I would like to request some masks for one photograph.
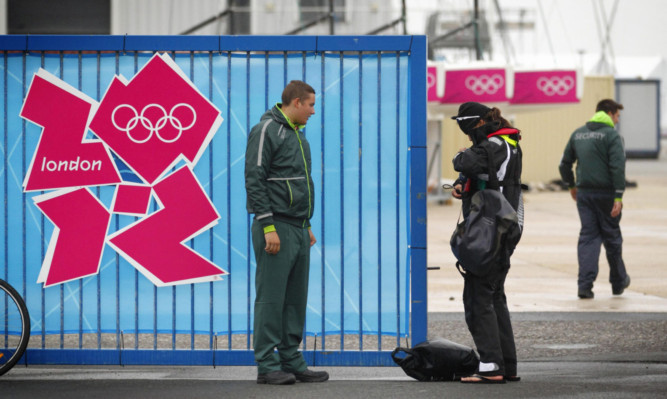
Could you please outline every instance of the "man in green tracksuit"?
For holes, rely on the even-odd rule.
[[[299,349],[305,324],[308,284],[310,247],[317,242],[308,222],[313,214],[314,198],[314,186],[311,176],[311,159],[309,143],[300,129],[304,127],[310,116],[314,114],[315,90],[305,82],[293,80],[287,85],[282,94],[282,102],[269,109],[252,129],[248,138],[245,163],[245,179],[248,212],[255,215],[252,225],[252,240],[257,266],[253,346],[258,369],[257,383],[283,385],[292,384],[297,380],[304,382],[324,382],[330,377],[325,371],[310,371]]]
[[[566,146],[559,168],[562,179],[568,184],[572,198],[576,201],[581,224],[578,246],[579,275],[578,280],[578,296],[582,299],[592,299],[594,295],[592,288],[598,273],[598,266],[601,244],[604,245],[610,269],[609,280],[612,286],[612,295],[621,295],[631,282],[622,257],[622,237],[620,227],[623,194],[625,187],[625,157],[622,139],[615,129],[623,106],[610,99],[606,99],[599,102],[596,108],[596,113],[588,123],[573,132]],[[572,167],[576,161],[576,186]]]

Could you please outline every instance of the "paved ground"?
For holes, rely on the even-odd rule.
[[[487,398],[664,398],[667,391],[667,363],[576,362],[572,361],[556,362],[524,362],[520,369],[523,378],[522,382],[499,385],[473,386],[456,382],[418,382],[407,377],[397,368],[330,368],[331,380],[320,384],[298,383],[292,386],[274,386],[258,385],[247,377],[255,372],[252,367],[216,368],[191,367],[185,368],[134,367],[130,368],[35,368],[27,378],[17,378],[13,369],[11,378],[0,379],[0,392],[3,398],[47,398],[51,399],[100,398],[290,398],[346,399],[357,398]]]
[[[576,296],[576,246],[579,223],[575,205],[566,191],[534,191],[526,195],[526,226],[524,235],[515,254],[506,287],[517,341],[521,382],[502,385],[473,386],[457,383],[420,383],[409,378],[397,367],[375,368],[329,368],[332,380],[323,384],[299,384],[287,387],[259,386],[254,381],[256,370],[252,367],[91,367],[40,366],[17,367],[0,379],[0,398],[227,398],[430,398],[455,397],[540,398],[667,398],[667,156],[663,154],[660,161],[628,161],[627,178],[639,186],[626,192],[623,211],[624,257],[633,283],[621,297],[612,297],[606,261],[602,255],[594,300],[579,300]],[[461,298],[462,280],[455,269],[447,243],[458,216],[459,204],[439,205],[429,204],[429,266],[440,266],[441,270],[429,272],[429,338],[441,337],[472,346],[463,318]]]

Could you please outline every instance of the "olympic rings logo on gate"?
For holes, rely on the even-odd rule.
[[[181,103],[174,105],[168,114],[165,108],[158,104],[152,103],[145,106],[139,114],[133,106],[126,104],[122,104],[117,106],[113,111],[111,117],[112,123],[117,129],[126,133],[129,139],[135,143],[140,144],[144,143],[151,139],[154,133],[161,142],[166,143],[172,143],[178,140],[184,131],[192,128],[196,122],[196,113],[193,107],[186,103]],[[179,119],[174,116],[174,112],[181,107],[186,107],[192,114],[192,122],[188,125],[184,127]],[[123,108],[127,108],[131,110],[134,116],[128,120],[125,127],[119,126],[116,121],[116,112]],[[179,132],[173,139],[166,139],[160,135],[160,132],[166,125],[168,121],[172,127]],[[133,137],[131,132],[136,128],[139,123],[150,132],[145,139],[137,139]],[[162,111],[163,116],[159,118],[154,125],[150,119],[145,116],[146,111],[152,108],[156,108]]]
[[[465,83],[466,88],[472,91],[475,95],[490,94],[494,94],[502,88],[504,84],[504,78],[499,74],[494,74],[490,76],[485,74],[480,76],[475,76],[473,75],[466,78]]]
[[[537,80],[537,88],[541,91],[548,96],[553,96],[557,94],[560,96],[566,95],[574,86],[574,80],[571,76],[567,76],[561,77],[555,76],[550,78],[546,77],[542,77]]]

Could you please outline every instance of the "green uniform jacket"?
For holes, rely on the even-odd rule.
[[[309,144],[304,134],[290,124],[277,104],[262,116],[259,123],[253,127],[248,138],[245,163],[245,182],[247,197],[247,211],[255,214],[256,219],[264,229],[274,224],[274,218],[303,227],[309,227],[314,208],[314,186],[311,176],[311,157]]]
[[[583,191],[606,191],[613,192],[616,199],[621,200],[625,187],[625,158],[624,147],[622,139],[616,130],[610,117],[601,110],[586,124],[573,132],[566,146],[559,168],[562,179],[571,187],[575,187],[575,181],[572,166],[576,160],[576,188]]]

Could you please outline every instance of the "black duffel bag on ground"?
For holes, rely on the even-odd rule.
[[[458,380],[463,376],[467,376],[476,372],[479,362],[479,358],[477,354],[472,348],[449,341],[449,340],[438,338],[417,344],[412,348],[397,347],[391,354],[393,361],[400,366],[407,375],[420,381],[451,381]]]

